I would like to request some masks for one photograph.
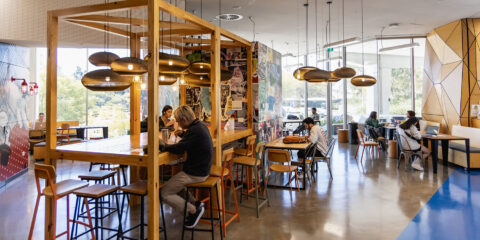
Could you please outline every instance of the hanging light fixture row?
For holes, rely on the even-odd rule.
[[[11,82],[18,81],[22,81],[21,86],[21,92],[26,95],[27,91],[29,95],[36,95],[38,94],[38,90],[39,88],[37,83],[35,82],[29,82],[28,84],[25,78],[18,78],[12,77],[10,78]]]

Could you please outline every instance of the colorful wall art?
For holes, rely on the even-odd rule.
[[[29,95],[21,93],[21,81],[10,82],[12,76],[18,78],[25,78],[28,82],[30,81],[29,72],[29,49],[9,44],[0,43],[0,184],[10,177],[28,167],[28,105]]]

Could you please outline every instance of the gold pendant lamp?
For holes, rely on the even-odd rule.
[[[159,76],[159,85],[171,85],[175,83],[179,78],[178,76],[174,74],[164,73],[160,73]]]
[[[338,68],[333,71],[333,75],[337,78],[350,78],[354,76],[355,76],[356,72],[354,69],[349,67],[344,66],[339,68]],[[345,29],[344,24],[344,15],[345,17],[344,8],[344,0],[342,0],[342,18],[343,18],[342,22],[343,26],[342,28],[343,40],[345,40],[345,36],[344,33]]]
[[[315,67],[309,66],[305,66],[307,67],[301,67],[296,69],[293,74],[294,78],[298,80],[306,80],[305,78],[305,74],[311,71],[321,70]]]
[[[210,63],[202,62],[194,62],[189,66],[188,70],[191,74],[198,75],[207,75],[209,74],[211,70],[211,66]]]
[[[119,57],[117,54],[116,54],[109,52],[103,51],[105,52],[97,52],[90,55],[88,59],[91,64],[95,66],[110,66],[111,63],[120,58]]]
[[[319,69],[315,69],[317,70],[312,70],[304,74],[304,79],[309,82],[327,82],[331,77],[331,73],[328,71],[323,70]]]
[[[100,69],[98,70],[90,71],[83,76],[81,80],[82,84],[88,89],[94,91],[122,91],[130,87],[131,83],[130,79],[126,77],[122,76],[110,69]]]
[[[208,76],[204,75],[186,74],[184,77],[184,79],[187,85],[194,87],[210,87],[211,82]]]
[[[363,0],[361,0],[361,14],[362,18],[361,22],[362,26],[362,75],[355,76],[355,77],[351,79],[351,81],[352,85],[360,87],[366,87],[371,86],[376,84],[376,80],[373,76],[365,75],[364,72],[365,65],[364,60],[364,41],[363,43],[364,35],[364,24],[363,5]]]
[[[159,72],[162,73],[167,73],[178,74],[183,72],[189,67],[190,63],[186,58],[179,56],[171,54],[160,52],[159,55]]]

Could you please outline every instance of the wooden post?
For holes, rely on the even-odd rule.
[[[218,26],[215,30],[211,35],[211,47],[210,51],[211,65],[211,74],[210,72],[211,80],[211,133],[212,137],[216,139],[216,143],[214,147],[214,156],[215,162],[212,164],[220,166],[222,165],[221,150],[221,110],[220,97],[221,99],[220,84],[220,57],[221,53],[220,46],[220,31]]]
[[[253,49],[252,48],[253,42],[252,45],[250,45],[246,47],[247,55],[247,123],[248,129],[252,129],[253,127],[253,110],[254,112],[253,103],[253,95],[252,97],[253,89],[252,83],[253,71],[253,62],[252,53]]]
[[[130,90],[130,135],[136,135],[140,134],[140,123],[141,118],[140,114],[141,98],[141,79],[137,82],[133,81]],[[130,33],[130,56],[140,58],[140,41],[135,33]],[[140,179],[139,172],[140,167],[134,166],[130,166],[130,183],[136,182]],[[140,198],[132,195],[130,198],[129,205],[132,206],[139,203]],[[133,138],[138,140],[139,142],[140,138]]]
[[[158,82],[159,74],[158,70],[159,58],[159,0],[148,0],[148,52],[151,56],[148,62],[148,212],[148,239],[159,239],[159,166],[159,161],[158,157],[159,153],[159,138],[158,140],[159,131],[158,120],[159,122],[158,95]]]
[[[56,136],[57,106],[57,57],[58,35],[58,17],[54,16],[51,12],[48,12],[47,17],[47,61],[46,104],[46,154],[45,163],[56,167],[56,160],[52,158],[52,150],[56,148],[57,137]],[[44,239],[53,239],[55,235],[52,228],[53,224],[54,200],[50,197],[45,197],[45,232]]]

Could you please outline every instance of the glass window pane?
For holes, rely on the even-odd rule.
[[[421,115],[422,110],[423,92],[423,88],[424,66],[425,43],[425,38],[419,38],[414,40],[415,42],[420,44],[420,46],[414,48],[414,56],[415,82],[414,80],[415,88],[415,111],[417,116],[420,117]]]

